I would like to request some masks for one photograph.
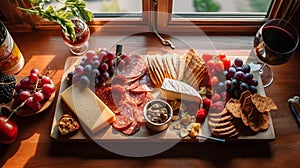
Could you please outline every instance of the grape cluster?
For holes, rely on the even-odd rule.
[[[55,87],[52,83],[50,77],[44,75],[40,77],[39,70],[35,68],[34,68],[30,71],[30,75],[24,78],[17,84],[16,85],[15,89],[16,91],[14,95],[14,99],[22,102],[26,101],[25,105],[36,111],[40,110],[42,106],[42,103],[48,100],[52,94],[53,93],[55,92]]]
[[[0,77],[0,104],[5,104],[11,102],[13,98],[13,92],[15,87],[16,81],[15,77],[13,75],[7,74],[2,74],[1,72]]]
[[[114,74],[117,66],[119,67],[117,68],[123,67],[125,66],[128,55],[124,54],[117,55],[105,49],[99,49],[95,51],[93,50],[89,50],[81,61],[79,65],[76,65],[74,70],[68,73],[67,79],[70,86],[73,83],[79,82],[81,87],[85,88],[86,87],[94,88],[95,86],[100,85],[104,83],[111,78]]]
[[[225,86],[229,98],[234,98],[239,99],[241,93],[247,90],[249,90],[252,94],[257,93],[257,91],[258,81],[256,80],[251,72],[251,68],[249,64],[244,64],[242,60],[240,58],[236,58],[233,63],[231,67],[224,71],[224,76],[225,74],[226,80],[223,82],[219,82],[217,87],[221,87]]]

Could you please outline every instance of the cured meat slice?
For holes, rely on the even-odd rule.
[[[134,120],[134,113],[136,112],[137,108],[137,104],[134,102],[130,100],[127,100],[123,105],[118,108],[121,109],[121,114],[132,120]]]
[[[113,122],[112,126],[117,130],[122,131],[128,129],[130,125],[131,125],[133,121],[127,117],[121,114],[120,114],[116,116],[116,120]]]
[[[126,100],[126,91],[125,87],[118,84],[117,85],[113,85],[111,90],[112,100],[113,102],[111,103],[114,103],[117,107],[124,103]]]
[[[144,73],[148,70],[147,65],[144,61],[142,57],[137,55],[133,55],[129,57],[128,64],[126,64],[124,68],[118,68],[118,74],[124,75],[127,79],[132,79],[128,81],[131,82],[132,82],[138,79],[144,75]]]
[[[132,135],[138,131],[140,127],[139,123],[135,121],[133,121],[130,126],[126,129],[122,131],[124,134],[128,135]]]
[[[152,87],[151,89],[148,85],[144,84],[139,84],[138,86],[133,89],[129,90],[132,92],[138,93],[143,92],[150,92],[154,89]]]

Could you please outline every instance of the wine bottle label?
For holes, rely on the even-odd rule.
[[[14,74],[18,72],[23,68],[24,64],[24,60],[23,56],[18,47],[14,41],[12,37],[2,22],[0,22],[0,71],[4,72],[5,73]]]

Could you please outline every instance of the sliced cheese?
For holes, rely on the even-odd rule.
[[[168,79],[170,78],[165,78],[161,87],[162,90],[161,97],[171,100],[178,99],[196,102],[202,103],[202,100],[199,94],[196,89],[195,89],[191,86],[185,83],[178,80]]]
[[[99,131],[105,127],[109,125],[116,119],[114,114],[97,96],[88,88],[80,88],[77,84],[73,84],[61,93],[61,97],[71,110],[76,114],[78,118],[81,122],[91,133],[95,133]]]

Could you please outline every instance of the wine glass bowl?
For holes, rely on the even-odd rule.
[[[85,53],[88,49],[88,42],[90,35],[90,31],[88,26],[83,20],[79,19],[75,18],[77,19],[71,19],[71,20],[74,25],[74,29],[76,34],[76,37],[73,41],[71,37],[72,36],[67,35],[63,32],[62,31],[62,36],[65,44],[70,47],[70,51],[75,55],[81,55]]]
[[[264,87],[268,86],[272,83],[273,79],[273,73],[271,69],[267,64],[272,65],[280,65],[288,62],[291,57],[295,52],[297,48],[299,41],[299,35],[296,28],[293,25],[286,21],[281,19],[272,19],[263,24],[257,32],[254,39],[254,51],[256,55],[263,63],[259,62],[253,64],[260,64],[259,70],[262,80]]]

